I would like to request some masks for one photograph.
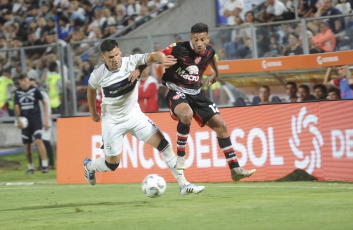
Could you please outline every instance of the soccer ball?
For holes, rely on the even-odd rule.
[[[19,117],[19,119],[21,122],[23,126],[23,129],[27,128],[28,124],[28,119],[25,117]],[[15,127],[18,127],[17,119],[15,119],[15,124],[14,122]]]
[[[153,198],[161,196],[164,193],[166,189],[166,183],[164,179],[164,178],[157,174],[148,174],[144,179],[142,183],[142,189],[143,191],[148,197]]]

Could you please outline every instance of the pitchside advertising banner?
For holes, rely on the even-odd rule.
[[[246,169],[256,168],[257,172],[251,177],[243,180],[247,181],[276,180],[290,173],[297,168],[305,170],[321,180],[332,180],[353,181],[353,124],[351,116],[353,112],[353,100],[348,100],[302,103],[280,104],[228,108],[220,109],[221,115],[227,124],[233,146],[237,153],[239,164]],[[57,180],[59,184],[74,184],[85,183],[83,161],[86,157],[95,159],[105,154],[100,148],[102,139],[100,123],[94,123],[88,116],[78,118],[58,118],[57,165]],[[218,145],[216,133],[207,127],[200,128],[193,120],[186,150],[186,159],[187,169],[185,173],[187,180],[195,182],[222,182],[231,181],[230,173],[223,154]],[[124,183],[141,182],[147,174],[156,173],[164,177],[167,182],[176,182],[171,173],[164,163],[159,152],[143,142],[128,134],[124,141],[120,167],[115,172],[97,173],[97,183]],[[177,122],[171,119],[168,112],[161,113],[149,113],[148,115],[162,130],[176,153],[176,130]]]

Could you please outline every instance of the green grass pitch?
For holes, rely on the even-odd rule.
[[[102,230],[109,229],[190,229],[194,230],[201,229],[297,229],[353,229],[353,184],[341,182],[251,182],[229,183],[201,183],[206,186],[206,190],[198,195],[182,196],[176,183],[168,183],[166,192],[159,198],[150,198],[144,195],[139,184],[98,184],[94,186],[86,185],[59,185],[50,183],[55,181],[55,170],[45,175],[39,172],[29,177],[23,177],[26,165],[16,169],[8,170],[0,165],[0,212],[0,230],[15,229],[94,229]],[[18,182],[43,181],[49,184],[19,185],[5,185],[5,182]],[[23,157],[19,156],[4,156],[0,158],[10,160],[14,157]]]

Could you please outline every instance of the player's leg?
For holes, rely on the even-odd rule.
[[[226,158],[229,167],[231,171],[231,174],[233,181],[237,182],[241,179],[245,177],[248,177],[255,173],[256,169],[248,170],[247,170],[240,168],[235,151],[234,151],[230,138],[228,134],[227,125],[218,113],[211,118],[207,121],[206,125],[208,126],[215,131],[217,135],[218,143],[224,154]]]
[[[47,173],[48,171],[48,163],[46,155],[46,151],[43,141],[40,139],[36,138],[35,141],[35,143],[37,147],[39,155],[40,155],[42,168],[42,173]]]
[[[120,125],[107,123],[103,121],[102,124],[102,131],[104,143],[104,148],[105,156],[100,157],[92,160],[88,158],[84,159],[85,178],[88,183],[92,185],[96,185],[96,179],[95,172],[115,171],[118,167],[120,163],[120,155],[122,150],[123,138],[125,133],[124,128]]]
[[[32,126],[34,131],[33,134],[38,151],[39,154],[41,159],[42,173],[47,173],[48,171],[48,165],[47,156],[46,150],[44,144],[42,140],[42,122],[39,117],[35,120],[32,120],[31,122],[31,126]]]
[[[22,136],[22,141],[24,145],[25,154],[27,159],[28,166],[28,170],[27,170],[26,174],[33,174],[34,172],[34,168],[32,160],[32,153],[31,149],[32,137],[30,129],[30,127],[28,127],[24,129],[23,128],[21,132]]]
[[[184,175],[183,170],[178,170],[176,167],[177,162],[176,157],[174,152],[170,146],[169,142],[164,138],[163,134],[159,131],[152,136],[151,136],[147,142],[145,142],[149,144],[156,148],[161,154],[164,161],[170,170],[177,181],[179,185],[181,194],[183,195],[187,195],[191,193],[197,194],[203,191],[206,188],[203,186],[199,186],[192,184],[188,182],[187,181]]]
[[[47,158],[49,162],[49,169],[54,169],[55,167],[53,150],[52,146],[50,142],[51,138],[51,134],[52,130],[50,126],[48,129],[43,128],[42,131],[42,139],[46,150],[47,156]]]
[[[132,133],[134,136],[155,148],[161,153],[163,159],[167,166],[171,171],[173,175],[177,181],[179,185],[180,189],[182,195],[188,195],[189,193],[193,193],[197,194],[203,191],[206,188],[203,186],[199,186],[189,183],[186,179],[184,175],[183,170],[178,170],[176,167],[176,156],[169,143],[156,125],[150,120],[148,118],[145,114],[141,113],[140,117],[139,115],[134,117],[138,119],[139,123],[137,126],[136,124]]]
[[[185,160],[185,150],[190,129],[190,125],[194,114],[186,99],[187,95],[177,92],[170,90],[167,96],[167,100],[169,101],[170,109],[173,118],[179,120],[177,127],[177,169],[184,170],[186,169]]]
[[[24,148],[27,160],[28,165],[28,169],[26,173],[27,174],[33,174],[34,172],[34,168],[32,160],[32,154],[31,147],[31,143],[24,143]]]

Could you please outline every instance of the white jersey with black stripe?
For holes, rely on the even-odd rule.
[[[104,63],[94,70],[91,74],[88,82],[91,87],[95,89],[101,87],[103,96],[101,105],[102,111],[102,118],[111,123],[120,123],[126,121],[133,111],[140,110],[138,103],[138,87],[136,87],[137,81],[131,83],[128,79],[131,72],[135,70],[137,66],[143,65],[147,63],[147,54],[137,54],[127,57],[123,57],[121,68],[115,71],[110,71]]]

